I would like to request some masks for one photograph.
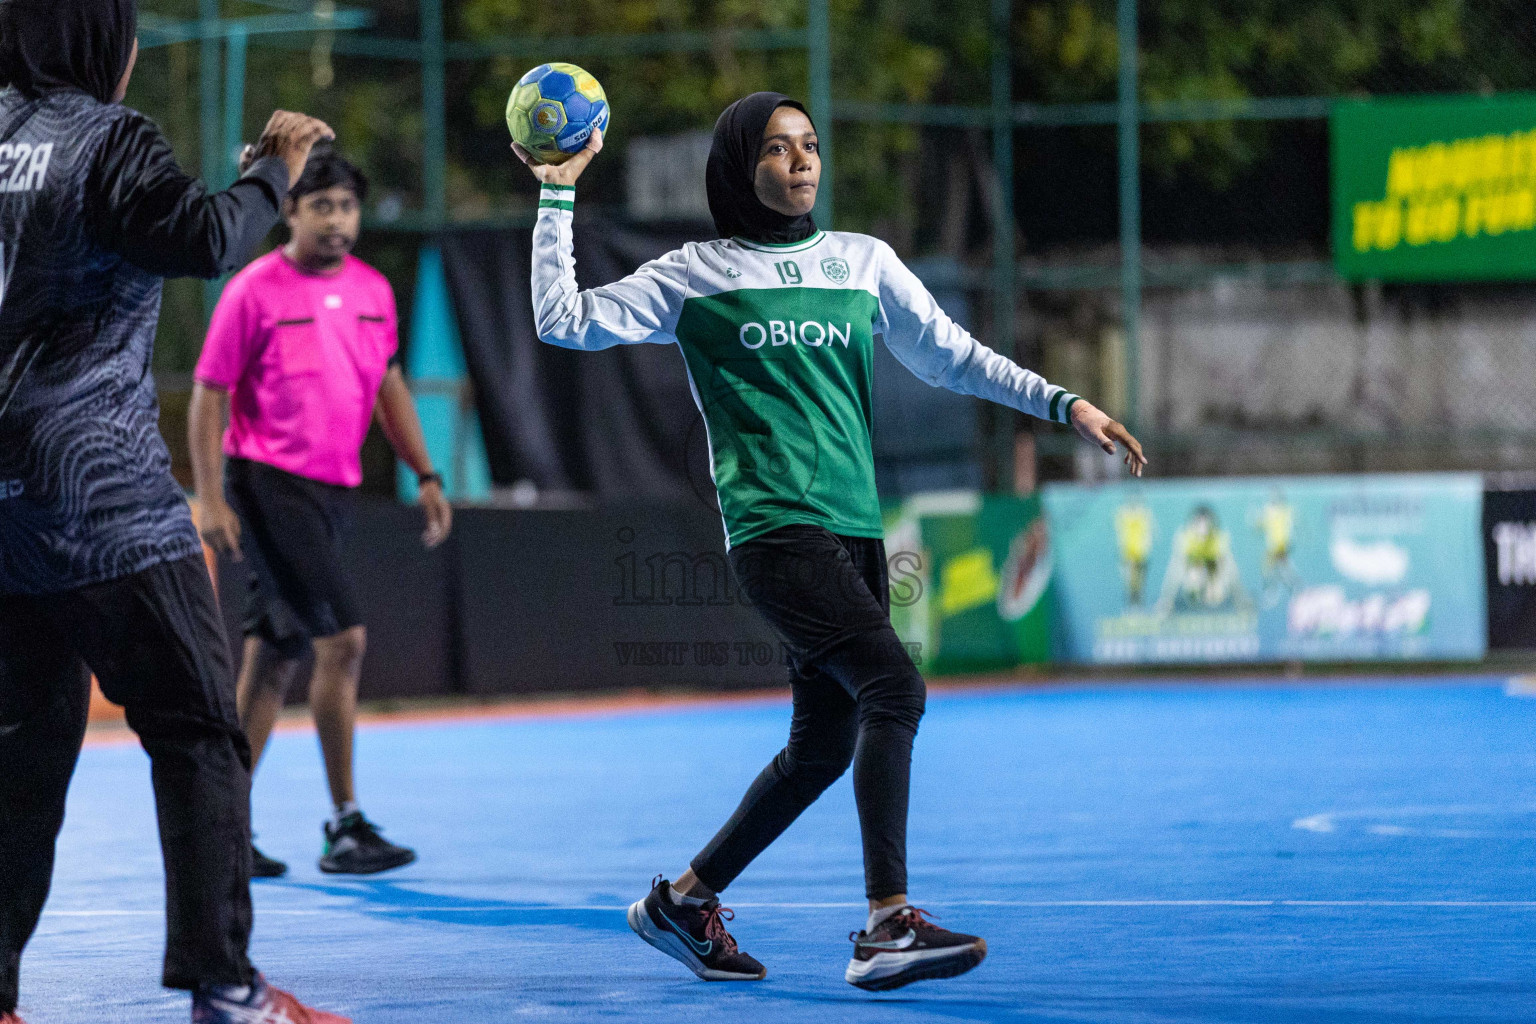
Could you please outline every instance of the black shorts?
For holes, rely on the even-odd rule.
[[[811,666],[827,651],[855,636],[890,631],[888,563],[883,539],[837,535],[820,526],[792,523],[732,547],[728,557],[747,597],[777,630],[793,667]]]
[[[343,564],[343,545],[353,520],[355,496],[352,489],[304,478],[255,461],[231,457],[226,474],[226,499],[242,521],[241,548],[251,576],[250,601],[245,621],[244,634],[261,638],[287,657],[303,656],[313,638],[331,636],[362,623],[358,604]]]

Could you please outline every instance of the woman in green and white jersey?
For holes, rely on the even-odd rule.
[[[645,940],[711,980],[762,978],[764,966],[739,950],[723,924],[718,894],[851,764],[862,833],[869,916],[846,971],[848,982],[874,990],[963,973],[985,957],[985,941],[939,928],[908,902],[905,847],[911,749],[925,701],[924,681],[890,625],[887,571],[871,450],[873,343],[878,335],[906,367],[927,382],[1074,427],[1109,453],[1124,444],[1127,463],[1138,476],[1145,461],[1134,437],[1099,409],[984,346],[952,321],[886,243],[867,235],[817,230],[810,215],[819,185],[820,163],[814,127],[801,105],[777,93],[756,93],[729,106],[716,124],[706,183],[719,240],[685,245],[609,286],[580,291],[575,280],[571,237],[576,180],[603,144],[600,135],[564,165],[543,165],[518,152],[542,183],[532,265],[533,304],[540,339],[566,348],[597,350],[621,344],[678,344],[694,395],[705,421],[730,560],[746,596],[767,616],[790,653],[794,710],[788,746],[761,772],[728,822],[672,884],[662,879],[629,912],[630,925]]]

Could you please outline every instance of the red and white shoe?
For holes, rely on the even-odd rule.
[[[350,1018],[305,1006],[290,994],[271,986],[258,974],[252,986],[218,986],[199,989],[193,994],[192,1024],[353,1024]],[[11,1024],[6,1020],[0,1020],[0,1024]]]

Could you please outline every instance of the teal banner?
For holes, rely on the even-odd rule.
[[[919,654],[921,669],[938,673],[1000,669],[1049,660],[1052,649],[1052,566],[1047,533],[1038,497],[983,496],[972,492],[951,492],[917,496],[886,512],[886,546],[890,570],[892,622],[901,638]]]
[[[1101,486],[1051,485],[1044,491],[1044,509],[1053,533],[1060,656],[1079,663],[1231,662],[1305,660],[1478,659],[1488,648],[1481,538],[1482,479],[1473,473],[1345,477],[1229,479],[1133,482]]]

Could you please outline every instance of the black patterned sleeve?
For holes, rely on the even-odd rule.
[[[97,243],[146,271],[168,277],[187,276],[213,278],[237,269],[276,222],[289,184],[286,165],[275,156],[259,160],[227,190],[211,194],[204,182],[180,169],[169,144],[157,126],[143,115],[133,114],[120,120],[108,133],[87,183],[87,213],[92,233]]]

